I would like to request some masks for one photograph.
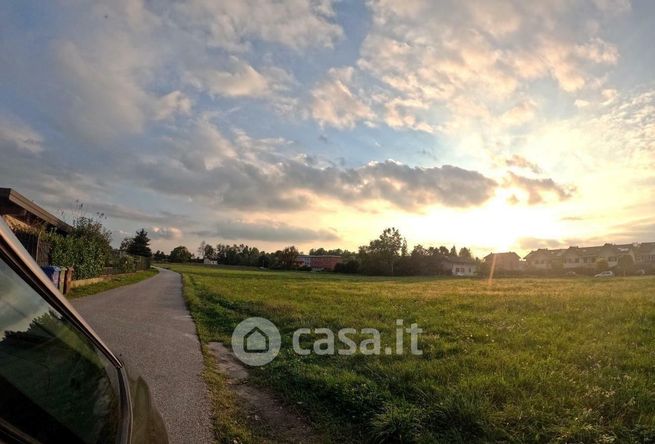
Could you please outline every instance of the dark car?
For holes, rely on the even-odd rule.
[[[168,443],[168,438],[163,421],[153,405],[147,385],[140,377],[129,377],[124,364],[108,348],[46,277],[1,218],[0,220],[0,442],[55,443]]]

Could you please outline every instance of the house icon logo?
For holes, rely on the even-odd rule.
[[[244,350],[249,353],[263,353],[268,351],[270,345],[268,336],[261,330],[257,326],[244,336]]]
[[[279,331],[275,325],[267,319],[259,317],[253,317],[245,320],[238,324],[232,335],[232,350],[236,357],[246,364],[253,366],[262,366],[270,362],[276,357],[280,350],[281,344],[281,339]]]

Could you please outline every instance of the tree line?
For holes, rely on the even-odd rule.
[[[371,275],[427,275],[448,274],[442,268],[443,261],[448,258],[464,259],[479,263],[479,259],[473,258],[470,249],[440,246],[436,247],[417,244],[410,251],[406,240],[397,228],[392,227],[384,230],[377,238],[372,240],[366,245],[360,246],[357,252],[341,249],[314,248],[309,250],[309,255],[334,255],[341,256],[342,262],[336,265],[335,271],[345,273],[359,273]],[[293,269],[298,268],[296,260],[301,253],[294,245],[272,252],[268,252],[244,244],[232,245],[219,243],[215,245],[202,241],[194,254],[185,246],[177,246],[167,255],[159,250],[155,252],[153,258],[158,261],[168,261],[181,263],[206,259],[225,265],[249,266],[276,269]]]

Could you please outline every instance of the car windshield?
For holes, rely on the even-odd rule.
[[[2,396],[0,407],[1,425],[22,432],[29,430],[29,436],[43,442],[69,442],[102,443],[115,442],[120,418],[117,371],[104,356],[60,313],[51,306],[10,267],[0,258],[0,392]]]

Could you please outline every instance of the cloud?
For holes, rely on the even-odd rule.
[[[169,227],[153,226],[149,232],[149,237],[154,240],[177,240],[183,238],[183,232],[181,229],[174,227]]]
[[[193,103],[190,98],[182,92],[178,90],[163,96],[158,100],[155,112],[155,120],[161,120],[166,119],[176,115],[177,114],[190,115]]]
[[[518,126],[527,123],[534,119],[537,108],[537,104],[532,100],[528,99],[520,102],[505,112],[501,116],[501,121],[509,126]]]
[[[566,248],[571,245],[578,243],[567,240],[549,239],[545,239],[530,237],[525,237],[518,239],[517,244],[518,247],[523,250],[550,249]]]
[[[83,204],[87,211],[101,213],[108,218],[119,219],[132,222],[143,223],[159,223],[175,221],[180,222],[185,222],[189,219],[186,215],[176,214],[164,211],[159,211],[155,212],[142,210],[125,205],[106,202],[91,202]],[[70,202],[62,202],[62,205],[70,204]]]
[[[367,2],[368,17],[342,15],[353,10],[328,0],[208,1],[116,0],[111,2],[46,4],[38,29],[23,20],[33,14],[36,2],[11,2],[0,6],[0,94],[13,114],[0,114],[0,146],[7,158],[0,162],[0,177],[51,208],[78,199],[88,202],[110,202],[96,207],[124,223],[137,222],[162,229],[160,236],[174,236],[172,228],[185,226],[185,235],[203,226],[195,221],[221,210],[245,219],[265,214],[340,210],[422,212],[435,207],[462,208],[483,205],[503,187],[519,201],[552,203],[564,200],[573,192],[563,183],[591,181],[589,171],[617,171],[629,164],[642,174],[655,168],[654,96],[652,88],[628,93],[613,82],[625,56],[607,32],[616,17],[630,8],[628,2],[605,0],[543,2],[424,0]],[[514,176],[494,177],[495,169],[485,170],[489,157],[508,161]],[[441,166],[416,166],[416,155],[427,147],[436,152]],[[156,209],[178,207],[195,216],[192,221]],[[551,179],[542,178],[539,169],[558,173]],[[119,197],[128,199],[124,206],[111,204]],[[322,132],[330,144],[315,141]],[[551,129],[552,138],[542,138],[546,127]],[[142,209],[137,202],[151,199]],[[385,142],[372,147],[371,139]],[[442,163],[454,162],[470,169]],[[348,23],[347,34],[339,23]]]
[[[288,157],[276,151],[263,149],[249,137],[245,141],[241,135],[239,145],[233,147],[238,156],[226,152],[205,150],[202,143],[190,143],[195,148],[192,158],[186,149],[187,143],[171,149],[171,157],[150,159],[134,166],[136,180],[150,189],[169,194],[205,199],[213,206],[243,210],[270,209],[287,211],[312,208],[325,198],[347,203],[383,202],[407,211],[420,211],[431,205],[466,207],[485,203],[494,193],[498,183],[480,173],[448,165],[426,168],[408,166],[389,160],[348,168],[330,163],[315,162],[311,156]],[[209,122],[204,122],[202,127],[194,131],[208,132],[221,140],[221,144],[232,146]],[[184,140],[193,140],[198,137],[192,133],[184,136]]]
[[[542,203],[546,201],[549,196],[553,196],[560,201],[565,200],[571,197],[573,193],[573,189],[565,187],[556,183],[553,179],[549,178],[541,179],[535,179],[522,176],[509,172],[505,181],[505,186],[510,187],[515,187],[527,193],[527,202],[531,205]]]
[[[226,240],[241,240],[275,242],[296,242],[301,243],[313,241],[336,241],[340,239],[337,233],[332,230],[320,229],[314,229],[290,225],[282,222],[264,221],[249,222],[237,220],[232,220],[219,223],[218,228],[214,231],[204,231],[196,234],[200,236],[214,236]]]
[[[538,4],[500,0],[467,2],[415,0],[409,5],[386,1],[368,3],[372,16],[371,29],[363,41],[350,88],[362,88],[360,96],[372,98],[370,106],[377,116],[371,121],[383,121],[393,128],[404,128],[457,135],[473,130],[489,133],[503,130],[503,126],[519,126],[531,122],[537,109],[535,97],[543,92],[545,84],[571,94],[571,101],[575,100],[574,94],[601,87],[609,70],[618,63],[620,55],[616,45],[603,39],[601,35],[603,24],[610,23],[624,8],[591,1],[575,4],[564,2],[542,2]],[[507,111],[507,102],[518,104]],[[581,20],[586,20],[587,26],[581,26]]]
[[[311,109],[312,117],[322,125],[329,125],[338,128],[353,128],[358,121],[374,119],[374,114],[370,107],[363,102],[362,99],[353,94],[348,85],[352,79],[353,71],[352,67],[338,69],[333,68],[328,71],[328,79],[319,84],[312,92],[313,101]]]
[[[125,35],[117,34],[114,41],[100,39],[96,42],[88,42],[65,40],[54,41],[52,49],[53,76],[50,81],[58,85],[59,96],[44,105],[54,108],[61,107],[52,117],[61,126],[78,134],[86,141],[95,141],[112,138],[119,134],[133,134],[142,131],[147,119],[147,111],[156,109],[158,98],[146,92],[137,73],[146,61],[141,58],[141,52],[131,46]],[[40,90],[43,85],[36,85]]]
[[[517,154],[514,154],[509,158],[505,160],[506,165],[510,167],[514,167],[527,170],[533,173],[538,174],[542,173],[540,167],[536,164],[529,161],[523,157]]]
[[[219,47],[232,51],[246,51],[250,49],[252,40],[258,40],[278,43],[296,50],[314,46],[319,47],[332,47],[335,41],[343,37],[343,31],[340,26],[332,22],[335,15],[331,1],[296,0],[291,2],[282,2],[271,0],[214,1],[210,0],[192,0],[176,3],[171,9],[160,2],[156,2],[161,14],[166,13],[174,23],[181,27],[191,30],[197,39],[211,46]]]
[[[203,90],[207,90],[211,95],[216,96],[241,97],[242,96],[261,97],[271,94],[273,90],[272,86],[267,78],[248,64],[240,60],[233,57],[230,63],[230,70],[226,71],[214,69],[204,69],[188,72],[185,77],[186,82],[198,89]]]
[[[12,116],[6,115],[0,115],[0,147],[4,150],[12,149],[33,154],[38,154],[42,152],[44,139],[41,135],[26,123]]]

